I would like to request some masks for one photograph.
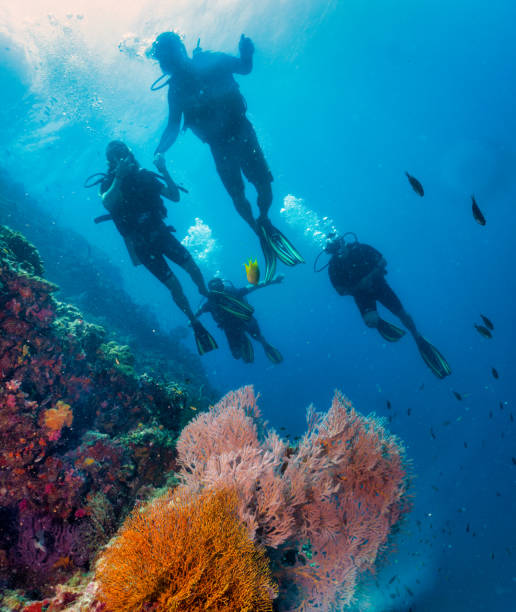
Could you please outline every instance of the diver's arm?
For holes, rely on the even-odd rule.
[[[175,142],[179,134],[182,110],[174,99],[173,95],[169,89],[169,95],[168,99],[169,105],[169,116],[168,123],[161,137],[159,144],[155,151],[155,155],[166,152]]]
[[[109,212],[113,212],[123,201],[122,186],[123,179],[127,176],[134,164],[133,159],[127,158],[120,161],[118,164],[113,181],[109,189],[102,195],[103,205]]]
[[[226,56],[229,66],[230,71],[234,73],[245,75],[249,74],[252,70],[253,66],[253,60],[254,46],[250,38],[247,37],[242,34],[239,43],[239,47],[240,57]]]
[[[172,201],[177,202],[179,201],[180,197],[179,189],[173,180],[166,166],[166,162],[164,156],[158,152],[154,159],[154,163],[156,167],[163,177],[165,181],[166,185],[161,191],[161,195]]]
[[[284,275],[279,275],[272,280],[260,282],[255,285],[248,285],[244,288],[245,292],[243,295],[246,295],[258,289],[260,289],[270,285],[275,284],[281,283],[284,279]]]
[[[111,186],[105,193],[101,195],[104,207],[110,212],[117,208],[117,206],[121,203],[122,199],[121,185],[122,181],[119,177],[115,176]]]
[[[194,315],[195,317],[196,318],[205,313],[210,311],[209,304],[208,302],[205,302],[197,311]]]

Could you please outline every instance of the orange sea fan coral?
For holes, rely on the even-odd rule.
[[[71,427],[73,420],[73,413],[69,404],[68,404],[59,399],[56,404],[55,408],[51,408],[43,412],[43,425],[49,430],[51,434],[60,432],[63,426]]]
[[[236,516],[237,497],[235,493],[227,490],[195,496],[178,490],[150,503],[147,507],[133,511],[124,524],[118,536],[109,546],[97,564],[96,577],[99,587],[98,597],[109,612],[121,612],[153,608],[157,612],[170,610],[195,612],[200,610],[263,612],[272,610],[272,600],[277,591],[272,581],[265,552],[252,542],[245,527]]]

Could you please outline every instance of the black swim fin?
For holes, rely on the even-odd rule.
[[[199,321],[193,321],[191,325],[194,332],[196,344],[198,352],[201,356],[210,351],[219,348],[215,340]]]
[[[386,341],[391,342],[395,342],[399,340],[404,336],[406,332],[402,329],[380,318],[377,326],[377,330]]]
[[[259,237],[265,241],[278,259],[288,266],[293,266],[300,263],[305,263],[305,260],[293,245],[284,235],[281,231],[274,227],[270,221],[267,220],[263,221],[258,221]]]
[[[283,357],[279,350],[269,344],[265,344],[264,347],[265,353],[267,357],[272,363],[277,364],[281,363],[283,361]]]
[[[208,299],[213,301],[221,309],[235,317],[244,321],[249,321],[254,313],[254,308],[246,302],[226,292],[213,290],[209,292]]]
[[[241,355],[244,363],[250,363],[254,362],[254,349],[252,344],[246,333],[242,334],[241,347],[242,350]]]
[[[451,374],[451,368],[442,354],[430,343],[424,337],[420,336],[416,342],[420,353],[423,359],[428,367],[437,378],[442,379]]]
[[[265,270],[264,281],[268,283],[273,280],[276,273],[276,255],[269,243],[262,234],[260,231],[259,239],[265,262]]]

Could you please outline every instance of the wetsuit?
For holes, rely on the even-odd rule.
[[[331,283],[340,295],[352,295],[363,318],[366,313],[377,310],[376,302],[379,302],[398,317],[403,317],[405,312],[399,299],[385,279],[386,270],[383,257],[381,253],[367,244],[353,243],[344,250],[333,254],[330,260],[328,270]],[[360,287],[359,283],[363,279],[377,268],[377,273],[372,276],[367,288]]]
[[[268,166],[252,125],[246,116],[246,103],[233,76],[235,72],[243,73],[240,59],[223,53],[197,52],[189,63],[188,69],[172,76],[169,82],[168,98],[169,108],[184,115],[183,129],[190,129],[203,141],[209,144],[216,165],[217,171],[226,189],[232,198],[240,196],[245,190],[241,172],[259,190],[272,182],[273,178]],[[268,201],[263,205],[270,206]]]
[[[132,247],[139,263],[143,265],[164,284],[173,274],[164,257],[183,267],[192,258],[184,246],[171,234],[172,228],[164,223],[167,212],[160,195],[164,186],[153,172],[140,168],[129,174],[123,179],[121,189],[123,198],[121,204],[111,211],[111,215],[119,232]],[[101,196],[109,189],[114,179],[114,174],[109,174],[101,184],[100,190]]]
[[[208,299],[197,314],[199,315],[206,312],[210,312],[218,327],[224,331],[232,354],[235,359],[243,358],[246,362],[246,353],[245,349],[248,341],[245,336],[246,333],[256,340],[263,341],[257,319],[253,316],[247,321],[236,318],[226,311],[218,306],[214,301]],[[223,292],[238,298],[242,301],[248,303],[245,297],[250,291],[246,288],[225,287]]]

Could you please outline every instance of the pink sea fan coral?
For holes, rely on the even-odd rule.
[[[273,432],[267,432],[261,420],[252,388],[246,387],[228,395],[206,413],[200,415],[183,430],[177,446],[179,463],[182,467],[183,486],[190,490],[217,489],[230,486],[236,489],[239,500],[239,514],[256,540],[278,551],[289,549],[297,551],[296,562],[278,572],[279,585],[298,585],[297,606],[313,602],[323,609],[349,604],[353,598],[358,576],[362,571],[373,568],[379,551],[385,545],[392,527],[406,510],[406,471],[402,447],[397,439],[388,433],[376,418],[360,416],[343,394],[336,392],[330,410],[324,415],[310,408],[308,412],[308,430],[298,447],[290,447]]]

